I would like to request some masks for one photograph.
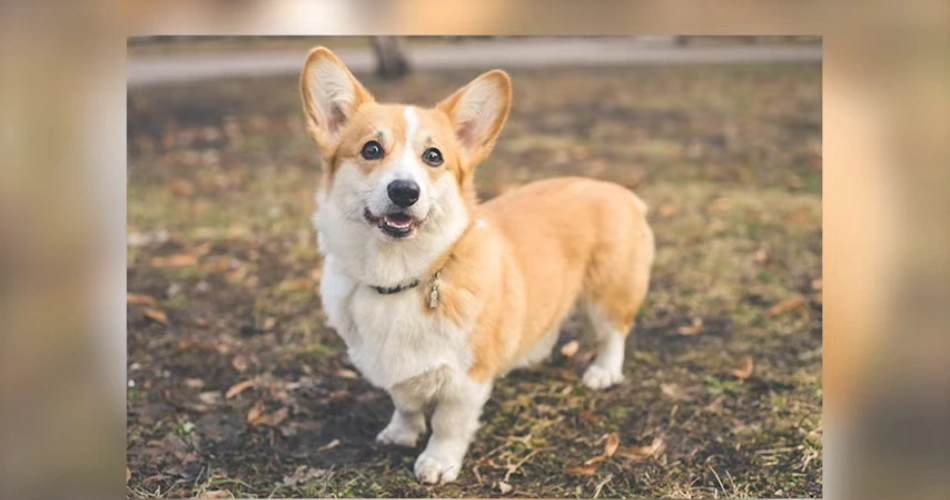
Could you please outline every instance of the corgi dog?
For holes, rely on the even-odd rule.
[[[390,421],[377,436],[377,442],[413,447],[426,431],[429,416],[432,434],[413,468],[421,483],[446,483],[456,480],[495,379],[516,368],[532,365],[547,358],[557,342],[560,324],[577,303],[590,319],[599,351],[582,378],[590,389],[604,389],[622,381],[625,340],[647,292],[654,253],[654,238],[646,219],[647,204],[621,185],[584,178],[559,178],[530,183],[480,205],[476,199],[474,177],[476,166],[490,154],[507,117],[512,97],[510,76],[499,70],[486,72],[431,108],[378,103],[331,51],[320,46],[310,51],[299,79],[307,130],[322,155],[322,172],[313,219],[319,251],[324,257],[320,293],[328,324],[344,339],[352,363],[370,383],[390,393],[395,409]]]

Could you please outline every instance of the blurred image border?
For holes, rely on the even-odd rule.
[[[2,307],[10,312],[4,351],[5,442],[0,492],[21,496],[69,496],[122,491],[126,369],[125,358],[125,69],[127,37],[154,35],[368,35],[372,34],[541,35],[820,35],[823,48],[823,217],[825,497],[836,498],[896,492],[907,498],[947,493],[947,478],[929,473],[942,465],[911,448],[902,453],[862,438],[870,405],[904,391],[950,395],[939,378],[948,363],[936,353],[950,351],[941,329],[946,327],[950,259],[945,186],[950,184],[946,167],[949,107],[943,82],[948,76],[947,4],[939,1],[885,2],[613,2],[528,1],[434,2],[317,1],[137,2],[98,1],[51,9],[43,3],[13,2],[0,24],[1,66],[10,69],[0,81],[0,103],[10,112],[3,148],[11,166],[3,200],[4,249],[13,260]],[[52,373],[26,369],[42,362]],[[66,215],[70,224],[46,224]],[[53,268],[69,275],[49,278]],[[53,244],[56,235],[75,239]]]

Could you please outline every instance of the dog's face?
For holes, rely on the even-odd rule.
[[[309,133],[320,148],[324,162],[324,180],[321,211],[328,210],[339,223],[346,221],[346,230],[357,238],[371,238],[388,242],[440,236],[448,229],[466,225],[473,202],[472,177],[474,169],[490,152],[506,118],[510,103],[510,79],[501,71],[487,72],[431,109],[408,106],[376,103],[369,93],[331,52],[319,47],[310,53],[302,74],[301,89]]]

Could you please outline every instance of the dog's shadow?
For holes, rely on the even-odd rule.
[[[364,467],[369,463],[410,463],[423,449],[431,434],[431,428],[424,433],[413,448],[380,444],[375,441],[376,436],[388,423],[395,408],[387,392],[373,387],[363,379],[326,378],[310,390],[298,396],[295,418],[301,430],[286,441],[293,456],[304,459],[312,466],[326,468]],[[498,386],[482,412],[482,421],[491,418],[495,412],[500,411],[498,399],[504,397],[506,386],[545,384],[565,370],[580,373],[579,366],[573,361],[554,354],[546,361],[534,366],[515,370],[496,382]],[[557,344],[551,352],[556,354],[564,343],[582,336],[583,323],[572,316],[562,327]]]
[[[301,430],[287,440],[292,456],[305,459],[311,466],[322,468],[345,468],[349,466],[365,466],[369,463],[378,463],[385,460],[391,463],[398,463],[415,457],[422,449],[426,441],[424,436],[414,448],[378,444],[375,440],[376,436],[388,423],[395,407],[386,392],[375,388],[362,379],[328,379],[317,388],[314,394],[307,394],[298,398],[298,411],[295,418],[299,420]]]

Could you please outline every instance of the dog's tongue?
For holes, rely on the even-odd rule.
[[[384,216],[383,218],[386,224],[393,226],[399,227],[403,227],[408,226],[411,222],[411,218],[406,214],[397,213]]]

